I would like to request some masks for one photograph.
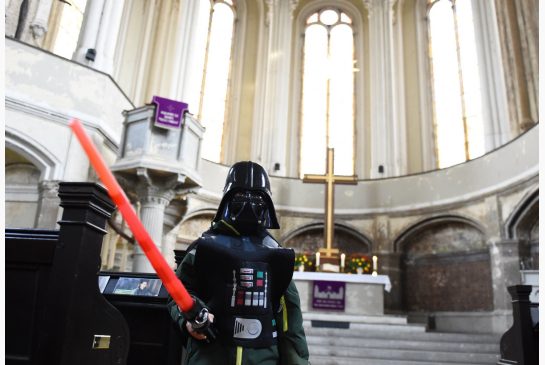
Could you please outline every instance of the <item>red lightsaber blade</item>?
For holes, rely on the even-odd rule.
[[[90,160],[100,179],[106,187],[110,196],[119,209],[121,213],[142,249],[169,293],[183,312],[187,312],[193,308],[194,301],[173,271],[168,265],[150,236],[139,219],[124,192],[102,158],[100,154],[87,134],[79,120],[73,119],[70,123],[71,128],[77,137]]]

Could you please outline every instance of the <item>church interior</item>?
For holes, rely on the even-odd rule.
[[[56,230],[63,211],[58,195],[59,182],[99,181],[68,125],[72,117],[80,120],[116,176],[168,263],[175,269],[175,251],[183,251],[209,227],[218,207],[229,167],[238,161],[255,161],[268,171],[280,229],[269,231],[282,246],[295,249],[298,275],[329,271],[351,276],[386,276],[392,289],[383,292],[382,314],[437,331],[500,336],[513,325],[512,300],[507,287],[528,283],[525,279],[539,271],[539,119],[538,0],[5,0],[5,227]],[[101,270],[111,272],[151,272],[151,268],[119,213],[109,219],[101,251]],[[186,112],[180,134],[146,124],[154,115],[156,96],[184,103]],[[413,362],[373,362],[408,364]]]

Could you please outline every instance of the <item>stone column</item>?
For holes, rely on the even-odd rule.
[[[293,23],[293,12],[297,6],[298,0],[267,0],[266,31],[267,55],[265,59],[266,65],[263,70],[261,82],[263,86],[260,94],[256,98],[265,102],[258,106],[259,110],[255,114],[255,124],[262,127],[255,129],[252,139],[257,145],[253,147],[252,152],[253,158],[260,161],[269,172],[282,176],[286,175],[287,154],[285,142],[288,138],[289,104],[289,94],[285,90],[289,90],[291,61],[291,42]]]
[[[140,211],[142,223],[161,252],[162,251],[164,211],[174,193],[169,189],[141,184],[145,186],[138,186],[137,191],[141,205]],[[133,271],[138,272],[154,272],[153,268],[142,250],[140,246],[136,246],[135,255],[133,263]]]
[[[109,74],[113,73],[115,51],[121,22],[121,17],[124,4],[124,0],[106,0],[101,23],[98,32],[96,44],[97,55],[95,60],[94,67],[99,70]]]
[[[89,64],[91,61],[86,60],[85,56],[89,48],[95,49],[96,47],[97,36],[101,24],[101,20],[104,7],[105,0],[92,0],[87,2],[83,23],[81,29],[77,47],[72,59],[83,64]]]
[[[178,22],[178,34],[176,34],[174,49],[175,47],[173,64],[178,66],[173,68],[171,88],[169,93],[174,99],[188,101],[192,97],[189,79],[192,72],[196,72],[195,68],[192,67],[199,52],[196,48],[195,43],[191,41],[195,36],[198,27],[199,13],[199,7],[197,2],[193,1],[184,1],[179,3]],[[196,104],[190,102],[189,107],[195,113]]]
[[[488,244],[490,252],[490,260],[492,280],[493,298],[493,305],[497,318],[493,323],[493,331],[500,333],[508,329],[512,322],[511,307],[512,309],[511,298],[507,288],[514,285],[520,284],[520,270],[518,241],[514,240],[491,240]]]
[[[475,35],[479,57],[483,64],[481,75],[481,87],[483,98],[483,125],[485,137],[485,152],[490,151],[502,145],[510,140],[510,124],[507,100],[507,93],[503,76],[504,72],[501,61],[501,48],[500,39],[496,17],[496,11],[493,0],[485,0],[473,2],[474,12],[474,23],[477,30]]]
[[[538,1],[533,1],[495,0],[495,22],[498,27],[502,64],[507,92],[508,107],[512,133],[509,137],[517,135],[532,127],[539,120],[538,113],[538,64],[538,6]]]
[[[185,196],[184,197],[173,199],[166,209],[163,224],[163,231],[164,235],[163,244],[163,248],[162,252],[169,265],[176,269],[175,253],[174,251],[176,247],[177,236],[180,223],[184,217],[187,211],[187,200]]]
[[[146,168],[139,168],[137,171],[138,178],[135,189],[141,205],[140,209],[141,221],[160,251],[163,251],[163,225],[165,217],[165,209],[176,195],[175,190],[183,181],[184,177],[180,174],[168,177],[162,176],[154,176]],[[133,267],[133,272],[154,272],[153,268],[140,246],[136,246]]]
[[[41,181],[38,186],[39,195],[37,212],[35,226],[36,228],[51,229],[55,229],[56,227],[59,216],[59,208],[58,187],[59,181]]]
[[[395,252],[384,252],[377,254],[379,262],[378,263],[379,269],[378,274],[383,275],[388,275],[390,279],[392,287],[390,293],[386,292],[384,298],[385,310],[398,311],[402,310],[402,298],[403,292],[402,292],[401,269],[401,253]]]
[[[370,178],[376,178],[400,175],[401,170],[400,161],[402,161],[402,154],[406,152],[399,147],[405,145],[404,138],[399,131],[403,129],[398,124],[396,109],[398,98],[396,90],[394,50],[393,9],[396,0],[363,0],[368,11],[369,25],[370,72],[371,118],[371,165]]]
[[[154,34],[154,29],[156,25],[155,19],[157,8],[157,0],[150,0],[145,2],[144,21],[142,25],[141,32],[138,39],[141,57],[138,61],[133,73],[134,80],[134,87],[132,97],[136,106],[150,101],[146,99],[147,77],[151,62],[153,45],[152,35]]]
[[[34,39],[37,40],[42,39],[46,33],[48,29],[47,25],[52,6],[52,0],[40,0],[37,8],[35,16],[30,25],[31,32]]]

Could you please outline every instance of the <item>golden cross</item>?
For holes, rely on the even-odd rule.
[[[334,235],[334,184],[357,184],[357,176],[342,176],[334,175],[334,148],[327,148],[327,154],[326,175],[319,175],[305,174],[303,180],[304,183],[326,183],[325,206],[325,218],[324,240],[326,245],[325,249],[320,249],[320,253],[324,253],[326,257],[333,257],[333,254],[337,255],[340,251],[332,246]]]

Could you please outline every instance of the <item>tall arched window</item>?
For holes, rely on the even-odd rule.
[[[438,167],[442,168],[454,165],[482,155],[485,149],[484,142],[484,131],[480,79],[471,0],[429,0],[428,11],[428,20],[430,43],[429,49],[432,73],[433,104],[434,112],[435,138]]]
[[[307,18],[304,33],[301,116],[300,176],[308,173],[319,174],[325,173],[326,157],[326,147],[335,148],[335,175],[354,175],[354,121],[355,117],[354,104],[354,35],[351,18],[341,10],[326,8],[314,13]]]
[[[196,37],[205,45],[201,66],[200,99],[195,101],[196,106],[190,108],[198,111],[197,117],[206,128],[202,146],[202,157],[218,163],[222,156],[222,141],[227,108],[231,62],[235,15],[235,5],[233,0],[201,0],[201,6],[210,5],[207,17],[208,25],[206,38],[201,35]]]

